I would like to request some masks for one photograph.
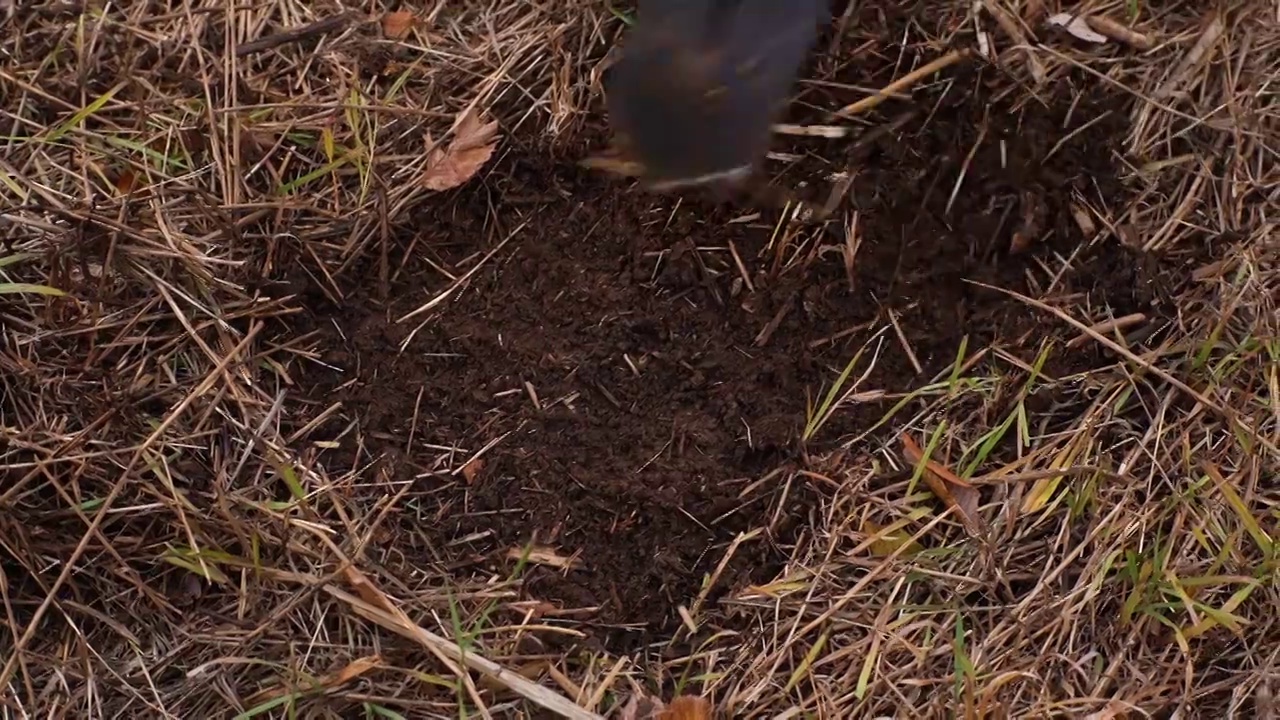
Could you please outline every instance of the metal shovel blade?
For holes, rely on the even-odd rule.
[[[769,147],[772,123],[788,99],[800,69],[829,13],[826,0],[640,0],[637,20],[624,45],[621,60],[612,69],[607,92],[610,119],[622,149],[644,167],[643,181],[656,191],[746,178]]]

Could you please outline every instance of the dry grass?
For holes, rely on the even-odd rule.
[[[1118,333],[1106,311],[1056,296],[1049,281],[1027,309],[1080,339],[1072,347],[978,348],[886,421],[891,441],[881,448],[857,437],[812,468],[833,486],[781,577],[712,605],[689,597],[688,624],[698,629],[696,651],[675,659],[520,655],[522,627],[491,624],[491,608],[518,599],[510,583],[456,581],[437,562],[380,564],[365,555],[382,523],[405,489],[364,468],[321,467],[306,428],[288,433],[281,418],[300,413],[289,368],[317,356],[311,338],[289,331],[304,299],[262,290],[294,265],[336,301],[352,283],[385,283],[400,271],[388,261],[398,223],[429,203],[432,192],[411,181],[423,172],[424,136],[445,137],[459,113],[475,105],[503,118],[504,150],[544,138],[574,138],[598,94],[599,63],[621,24],[597,2],[432,4],[405,40],[383,38],[382,9],[331,25],[328,33],[237,53],[250,42],[341,14],[335,3],[199,4],[174,0],[78,13],[67,3],[26,3],[4,22],[0,87],[3,282],[65,288],[71,297],[0,293],[0,469],[5,717],[83,717],[342,716],[517,717],[539,705],[583,718],[612,712],[637,689],[687,684],[733,717],[1139,717],[1155,711],[1189,717],[1263,717],[1279,667],[1280,373],[1280,101],[1280,30],[1274,3],[1251,0],[1206,13],[1194,2],[1145,7],[1131,25],[1152,47],[1102,53],[1021,21],[1045,3],[984,0],[976,21],[963,1],[921,16],[920,33],[978,48],[989,41],[1009,70],[1007,92],[1034,96],[1072,66],[1131,93],[1130,198],[1085,202],[1099,242],[1123,241],[1176,258],[1218,248],[1163,319],[1127,319]],[[872,479],[908,467],[895,433],[907,433],[937,461],[984,489],[976,520],[936,513],[923,477],[886,487]],[[1037,370],[1046,358],[1090,342],[1110,348],[1115,365],[1082,375],[1050,378]],[[379,505],[353,507],[343,492],[354,483],[386,487]],[[1017,460],[992,469],[983,448],[1016,434]],[[355,259],[381,257],[380,278],[349,277]],[[1088,2],[1075,9],[1125,19],[1125,4]],[[977,376],[975,353],[1004,364],[1005,373]],[[371,91],[370,72],[397,77],[392,92]],[[1131,351],[1134,326],[1152,343]]]

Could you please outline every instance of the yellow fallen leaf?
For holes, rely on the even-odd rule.
[[[1024,498],[1020,511],[1024,514],[1030,514],[1043,510],[1054,496],[1065,475],[1053,475],[1036,480]],[[1058,452],[1050,464],[1051,469],[1067,468],[1073,465],[1089,433],[1081,432],[1064,448]]]
[[[498,141],[498,121],[483,122],[480,113],[473,110],[469,112],[457,122],[452,140],[443,148],[428,139],[428,162],[422,181],[427,188],[439,191],[455,188],[470,180],[491,157]]]
[[[889,530],[869,520],[865,520],[862,524],[861,531],[869,537],[881,535],[871,543],[869,548],[873,556],[880,557],[889,557],[903,547],[901,556],[906,557],[920,553],[924,549],[919,543],[913,540],[911,534],[900,529],[894,530]]]

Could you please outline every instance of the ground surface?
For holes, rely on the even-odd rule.
[[[818,202],[852,176],[830,220],[805,224],[762,202],[654,195],[579,163],[607,142],[598,81],[622,23],[607,7],[582,4],[420,3],[414,28],[380,8],[362,22],[327,4],[264,3],[230,13],[177,1],[90,13],[52,2],[9,18],[0,77],[2,244],[0,248],[0,601],[0,697],[14,717],[398,717],[625,717],[628,698],[701,694],[725,717],[1268,717],[1280,635],[1276,533],[1280,504],[1277,194],[1274,8],[1260,2],[1207,13],[1195,2],[1089,7],[1132,33],[1093,43],[1045,27],[1045,3],[833,3],[838,22],[820,41],[786,121],[849,128],[847,138],[777,136],[765,176]],[[433,149],[472,104],[499,120],[500,140],[474,176],[443,192],[423,187]],[[458,649],[499,666],[454,672]],[[911,72],[960,50],[972,54],[907,81]],[[69,297],[40,294],[16,282],[60,287]],[[993,44],[999,64],[972,55]],[[828,111],[862,101],[846,120]]]
[[[812,232],[789,248],[770,242],[776,222],[738,206],[693,202],[655,207],[653,198],[540,156],[508,158],[490,171],[501,180],[480,191],[439,198],[405,226],[422,234],[412,256],[389,258],[398,271],[380,300],[376,256],[352,270],[340,306],[327,301],[318,283],[307,284],[303,329],[320,331],[323,355],[296,377],[319,409],[339,400],[347,410],[327,423],[334,438],[356,419],[364,451],[386,460],[400,478],[414,477],[415,512],[398,520],[416,528],[429,554],[450,546],[491,573],[511,549],[534,540],[575,558],[576,570],[534,569],[525,579],[532,595],[567,608],[594,608],[589,622],[628,627],[633,642],[669,634],[681,622],[674,608],[692,598],[734,535],[762,525],[784,546],[814,507],[809,483],[757,482],[784,463],[798,463],[807,412],[888,312],[903,329],[903,339],[888,337],[865,384],[889,396],[844,409],[813,445],[818,452],[875,424],[899,397],[952,363],[966,334],[972,344],[1021,343],[1048,330],[1015,299],[967,283],[970,279],[1028,292],[1024,278],[1040,258],[1070,251],[1083,241],[1070,216],[1070,197],[1117,193],[1113,155],[1116,122],[1096,122],[1045,159],[1058,138],[1106,112],[1120,98],[1061,98],[1054,106],[993,104],[972,72],[926,125],[908,125],[861,166],[850,198],[860,217],[851,285],[835,235]],[[1114,245],[1083,250],[1056,291],[1077,291],[1119,316],[1150,310],[1138,257]],[[722,591],[773,578],[787,556],[767,545],[733,559]],[[397,321],[451,284],[440,270],[459,276],[509,235],[512,239],[430,320]],[[1051,235],[1027,251],[1010,256],[1009,247],[1029,203]],[[948,213],[948,195],[979,132],[990,138],[965,169],[964,188]],[[1088,370],[1098,353],[1084,348],[1050,371]],[[776,272],[774,257],[813,252],[813,262]],[[468,479],[460,470],[476,455],[483,467]],[[456,448],[442,467],[434,448]]]

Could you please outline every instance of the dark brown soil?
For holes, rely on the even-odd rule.
[[[917,99],[923,114],[865,154],[849,197],[861,240],[851,287],[838,250],[775,270],[772,212],[753,222],[725,224],[753,209],[697,199],[654,198],[574,167],[582,147],[536,150],[529,144],[490,167],[486,178],[448,195],[398,230],[388,255],[394,275],[382,299],[377,254],[338,281],[347,297],[339,308],[308,280],[305,324],[323,334],[323,359],[297,377],[319,409],[340,400],[346,413],[324,425],[331,437],[358,423],[324,459],[333,472],[373,458],[413,485],[393,517],[418,543],[393,549],[463,574],[506,576],[514,566],[505,553],[532,541],[577,558],[572,571],[537,564],[525,572],[524,593],[561,608],[597,608],[581,617],[619,651],[672,628],[737,533],[766,527],[764,538],[739,548],[712,596],[772,577],[786,559],[785,546],[805,526],[820,486],[784,470],[802,465],[807,452],[798,441],[807,412],[869,336],[866,330],[834,336],[893,312],[924,372],[919,374],[892,332],[863,388],[899,392],[918,387],[951,362],[964,335],[973,350],[995,341],[1033,344],[1055,328],[1021,303],[965,282],[968,278],[1023,291],[1038,258],[1056,269],[1083,240],[1068,211],[1073,196],[1114,201],[1119,193],[1112,152],[1125,133],[1117,98],[1071,93],[1063,79],[1054,103],[1015,105],[986,91],[995,70],[962,68]],[[1109,305],[1116,315],[1145,309],[1150,300],[1138,263],[1113,242],[1082,252],[1060,287]],[[842,410],[808,449],[827,447],[879,419],[891,404],[870,402]],[[461,277],[508,236],[512,238],[438,309],[400,324],[395,321],[451,284],[433,265]],[[1042,240],[1022,254],[1009,254],[1012,237],[1027,216],[1034,217]],[[865,63],[850,82],[882,86],[892,75],[891,57],[878,69]],[[827,140],[791,144],[789,150],[839,158],[841,145]],[[735,247],[751,279],[748,288],[727,249]],[[835,222],[821,243],[839,245],[844,229]],[[1070,364],[1086,366],[1102,360],[1083,350]],[[945,209],[963,167],[964,179],[949,213]],[[464,462],[484,448],[483,461],[461,473]]]

